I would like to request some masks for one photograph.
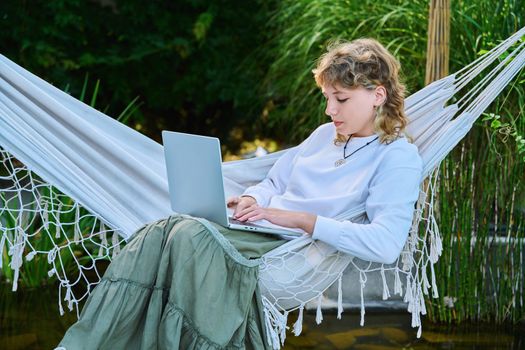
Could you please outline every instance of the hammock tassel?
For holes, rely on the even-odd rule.
[[[43,223],[45,230],[48,230],[49,228],[49,219],[48,204],[49,203],[45,202],[41,213],[42,217]]]
[[[12,267],[18,265],[17,260],[19,259],[13,256],[13,259],[11,263],[12,269],[14,270],[13,281],[12,290],[13,292],[17,291],[17,285],[19,274],[19,266],[18,268],[14,268]]]
[[[64,311],[63,309],[61,296],[62,292],[62,288],[60,286],[59,289],[58,303],[60,315],[62,316],[64,315]]]
[[[394,290],[394,294],[399,294],[397,295],[402,296],[402,283],[399,274],[399,267],[396,266],[395,271]]]
[[[283,315],[283,320],[282,325],[283,325],[280,329],[280,333],[281,345],[285,346],[284,345],[284,342],[286,338],[286,330],[288,329],[287,325],[288,315],[289,314],[288,311],[285,311]]]
[[[107,246],[106,230],[102,230],[101,233],[101,242],[98,254],[98,257],[101,257],[106,254],[103,254],[104,250]]]
[[[5,234],[2,234],[2,237],[0,239],[0,270],[3,266],[3,254],[5,242],[6,236]]]
[[[60,227],[58,223],[55,223],[55,237],[56,239],[60,238]]]
[[[422,278],[423,290],[422,290],[425,295],[428,295],[428,290],[431,286],[428,280],[426,267],[423,267],[422,270]]]
[[[56,239],[60,238],[61,232],[60,219],[60,215],[62,207],[62,203],[61,202],[58,206],[57,213],[55,217],[56,218],[55,227],[55,237]]]
[[[430,208],[430,212],[428,220],[431,222],[429,224],[432,228],[429,233],[430,237],[430,251],[429,258],[431,263],[433,264],[437,262],[442,253],[442,241],[439,232],[439,228],[435,219],[432,208]],[[431,195],[432,201],[433,204],[434,194],[432,191]]]
[[[263,296],[262,299],[263,309],[265,321],[265,325],[267,336],[267,340],[274,350],[278,350],[284,343],[286,336],[287,322],[288,312],[284,310],[284,314],[282,314],[277,309],[267,298]]]
[[[341,319],[341,315],[343,311],[342,298],[342,273],[339,277],[338,282],[338,308],[337,319]]]
[[[80,208],[77,204],[76,206],[75,217],[74,236],[74,241],[75,243],[79,243],[81,236],[82,238],[81,232],[80,225],[79,227],[80,215]]]
[[[112,258],[115,258],[120,252],[120,247],[119,243],[118,236],[117,232],[115,231],[112,236]]]
[[[411,303],[409,303],[409,305],[412,304],[411,311],[411,325],[413,328],[418,326],[419,324],[418,320],[419,316],[419,295],[416,294],[413,298]]]
[[[52,269],[48,271],[48,277],[52,277],[56,272],[56,270],[57,269],[53,268]]]
[[[408,311],[411,312],[411,303],[413,298],[412,293],[412,288],[410,279],[410,275],[407,275],[407,283],[406,292],[404,298],[404,302],[407,303],[408,301]]]
[[[434,264],[430,264],[431,272],[432,291],[433,298],[438,298],[439,296],[436,280],[435,272],[434,268]]]
[[[33,260],[34,256],[38,253],[35,251],[33,251],[29,253],[26,256],[26,261],[30,261]]]
[[[69,286],[67,286],[66,292],[66,296],[64,299],[66,302],[67,300],[67,308],[70,310],[68,311],[73,311],[73,305],[74,299],[71,292],[71,287]]]
[[[360,323],[361,326],[364,326],[365,306],[364,305],[364,290],[367,279],[366,274],[362,271],[360,271],[360,283],[361,289],[360,293],[361,301]]]
[[[420,314],[425,315],[427,314],[427,312],[425,304],[425,300],[423,296],[423,294],[421,290],[421,286],[418,287],[419,291],[419,299],[420,305],[419,303]]]
[[[317,325],[321,324],[323,319],[322,310],[322,303],[323,295],[322,292],[319,296],[317,305],[316,318],[316,323]]]
[[[11,269],[14,270],[12,292],[17,291],[17,284],[19,276],[19,271],[22,264],[23,260],[22,256],[25,244],[24,234],[20,226],[17,231],[18,234],[16,235],[14,245],[8,250],[8,255],[12,256],[10,264]]]
[[[388,286],[386,279],[384,268],[384,265],[381,265],[381,276],[383,284],[383,292],[382,299],[384,300],[386,300],[391,297]]]
[[[436,252],[439,258],[440,255],[441,256],[443,250],[442,241],[439,231],[439,228],[436,222],[434,221],[436,233],[435,232],[436,248]]]
[[[299,310],[299,315],[297,320],[294,325],[294,334],[295,336],[299,336],[301,334],[302,330],[303,317],[304,309],[304,304],[301,304]]]
[[[275,330],[272,326],[271,324],[270,317],[268,314],[269,313],[267,309],[265,307],[264,311],[265,321],[265,325],[267,336],[267,340],[269,344],[271,344],[272,348],[275,349],[279,349],[279,337]]]

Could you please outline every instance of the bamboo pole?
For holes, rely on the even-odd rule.
[[[427,54],[425,80],[425,86],[436,80],[443,78],[449,74],[449,48],[450,26],[450,0],[431,0],[429,6],[429,15],[427,39]],[[438,203],[439,198],[436,193],[435,202],[436,207],[434,212],[438,220],[440,216]],[[427,188],[429,181],[427,177],[424,182],[424,188]],[[438,177],[438,183],[440,182]]]
[[[450,26],[450,0],[431,0],[429,7],[429,16],[427,40],[427,55],[425,81],[425,86],[434,81],[449,75],[449,48]]]
[[[425,86],[434,81],[447,76],[449,71],[449,46],[450,24],[450,0],[431,0],[429,6],[429,14],[427,40],[427,54],[425,78]],[[437,192],[434,199],[434,212],[436,219],[440,220],[439,201],[439,197]],[[429,179],[424,179],[423,188],[429,188]],[[424,206],[424,215],[428,217],[429,210]],[[439,177],[436,186],[439,187]],[[432,305],[428,305],[429,310]],[[445,294],[441,293],[442,297]],[[443,319],[443,314],[440,318]]]

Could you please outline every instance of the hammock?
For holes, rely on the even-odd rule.
[[[141,225],[171,215],[162,146],[141,134],[66,94],[0,55],[0,147],[2,166],[0,170],[0,253],[6,249],[10,259],[12,286],[16,290],[23,259],[46,265],[50,276],[56,275],[59,283],[58,307],[62,315],[64,300],[71,312],[86,297],[97,282],[90,282],[89,273],[100,279],[97,262],[118,253],[120,247]],[[424,163],[424,176],[429,178],[426,187],[422,184],[407,242],[398,260],[392,265],[373,264],[337,251],[329,245],[304,237],[289,242],[265,255],[260,270],[260,285],[269,340],[276,350],[284,343],[288,312],[299,309],[299,317],[294,326],[294,334],[301,334],[303,311],[308,302],[318,302],[316,321],[322,322],[321,306],[323,293],[336,282],[338,287],[338,318],[342,312],[342,277],[346,267],[358,269],[361,288],[361,326],[364,322],[364,291],[369,273],[379,273],[383,282],[383,300],[391,296],[387,281],[387,273],[394,281],[394,293],[402,296],[412,317],[412,327],[418,327],[418,338],[421,334],[421,315],[426,314],[424,297],[431,291],[434,298],[438,296],[433,266],[437,261],[442,249],[439,231],[432,211],[439,164],[450,151],[465,135],[479,116],[525,64],[523,28],[460,71],[428,85],[406,99],[406,113],[410,121],[407,130],[418,147]],[[262,180],[275,161],[286,151],[281,151],[258,158],[223,163],[226,196],[238,195],[247,187]],[[364,203],[336,218],[362,223],[368,223]],[[74,260],[78,270],[66,271],[66,259]],[[467,90],[457,102],[447,105],[455,95],[467,86]],[[490,71],[476,84],[468,84],[485,69]],[[81,263],[80,253],[89,257],[88,263]],[[84,293],[72,291],[80,286],[85,286]],[[497,59],[502,60],[491,69],[486,69]]]

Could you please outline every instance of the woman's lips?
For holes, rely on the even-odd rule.
[[[337,127],[341,125],[342,124],[344,123],[342,122],[338,122],[334,121],[334,125]]]

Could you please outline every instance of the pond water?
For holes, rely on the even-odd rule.
[[[306,312],[302,335],[298,337],[289,334],[284,349],[352,349],[361,350],[418,349],[525,349],[525,323],[513,326],[497,326],[489,324],[467,324],[459,326],[435,325],[425,321],[421,338],[417,339],[416,330],[410,327],[410,315],[405,312],[383,310],[379,311],[366,311],[364,328],[359,326],[359,310],[345,310],[342,320],[337,320],[335,313],[325,311],[323,323],[318,326],[315,322],[315,310]],[[62,337],[66,330],[76,319],[76,312],[66,312],[64,316],[59,315],[57,304],[57,291],[55,287],[43,288],[37,290],[21,292],[10,292],[10,285],[0,285],[0,349],[13,350],[22,350],[52,349]]]

